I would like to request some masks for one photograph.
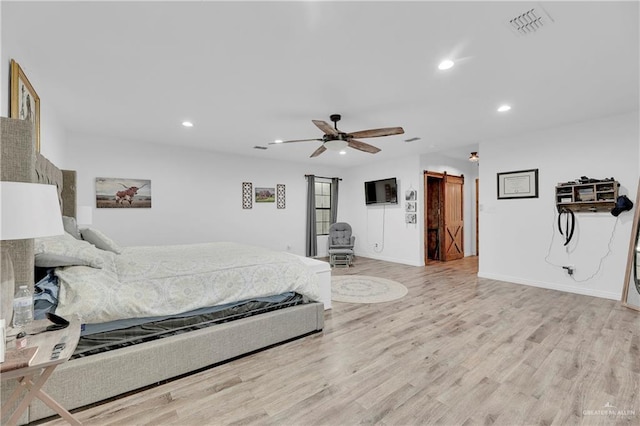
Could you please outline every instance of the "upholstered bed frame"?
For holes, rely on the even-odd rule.
[[[72,360],[58,367],[43,389],[67,409],[81,407],[246,354],[291,339],[322,330],[324,323],[324,307],[322,303],[312,303],[279,310],[222,324],[216,326],[87,357]],[[61,171],[46,159],[33,151],[33,141],[30,128],[25,122],[11,119],[0,118],[2,131],[0,142],[2,149],[2,180],[49,183],[58,185],[64,215],[76,217],[75,171]],[[33,241],[22,241],[18,245],[4,246],[11,252],[16,268],[16,283],[33,283]],[[56,414],[38,400],[33,403],[21,421],[29,422]],[[6,401],[14,386],[8,382],[2,382],[2,401]]]

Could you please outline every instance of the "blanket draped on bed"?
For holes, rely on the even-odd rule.
[[[286,253],[275,252],[260,248],[232,243],[209,243],[186,245],[135,247],[125,248],[121,254],[103,252],[104,265],[101,269],[88,266],[70,266],[55,269],[60,283],[59,303],[55,313],[64,316],[79,315],[84,323],[99,323],[121,319],[171,315],[200,308],[292,291],[302,294],[312,300],[319,300],[318,279],[300,260]]]

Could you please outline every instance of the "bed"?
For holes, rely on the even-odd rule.
[[[150,320],[154,325],[168,323],[173,331],[179,322],[179,332],[161,333],[154,331],[152,338],[141,338],[133,343],[104,345],[108,350],[83,353],[58,368],[43,389],[69,410],[84,406],[194,371],[289,340],[321,331],[324,324],[324,309],[330,307],[330,268],[326,262],[230,243],[217,243],[189,246],[121,248],[98,231],[98,242],[89,243],[70,234],[26,243],[26,247],[12,247],[18,282],[34,282],[34,250],[37,255],[56,254],[79,258],[86,263],[72,262],[56,268],[45,276],[45,280],[57,279],[58,289],[56,313],[63,316],[80,316],[87,334],[118,332],[118,321],[134,321],[125,327],[145,326]],[[75,172],[61,171],[45,158],[31,151],[22,149],[31,140],[30,129],[15,120],[2,119],[3,180],[20,180],[56,184],[59,188],[63,216],[75,217]],[[30,422],[55,414],[41,402],[35,402],[30,407],[21,422]],[[34,175],[22,175],[25,165],[33,164]],[[13,389],[3,385],[2,396],[3,402]],[[217,308],[231,309],[232,315],[218,313]],[[171,274],[179,277],[177,286],[175,278],[167,278]],[[207,318],[203,327],[201,317]],[[7,138],[7,127],[12,129]]]

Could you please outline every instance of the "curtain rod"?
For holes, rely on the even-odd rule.
[[[312,176],[323,179],[338,179],[340,181],[343,179],[341,178],[333,177],[335,178],[320,176],[308,174],[305,174],[306,179],[307,178]]]

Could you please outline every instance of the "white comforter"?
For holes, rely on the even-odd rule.
[[[170,315],[208,306],[223,304],[255,297],[267,296],[292,291],[302,294],[313,300],[319,300],[317,277],[297,258],[288,254],[232,243],[210,243],[189,245],[136,247],[127,248],[119,255],[108,252],[103,253],[103,267],[75,266],[57,268],[56,273],[60,284],[59,303],[56,312],[63,316],[79,315],[83,323],[99,323],[120,319]]]

